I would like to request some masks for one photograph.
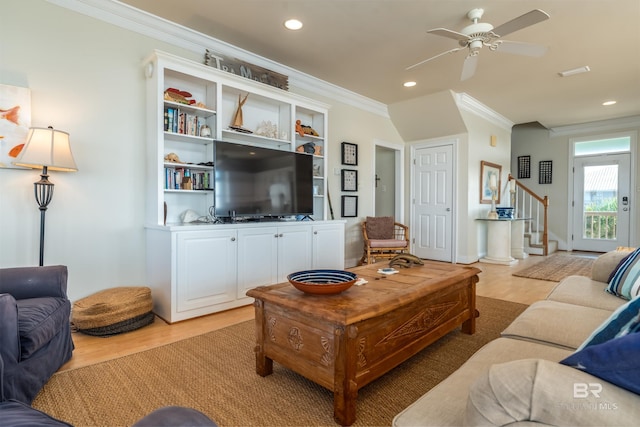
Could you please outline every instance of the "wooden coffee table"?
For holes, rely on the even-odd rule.
[[[475,287],[480,269],[443,263],[425,261],[425,265],[400,270],[397,274],[386,276],[376,272],[387,263],[374,264],[349,269],[369,282],[363,286],[354,286],[338,295],[309,295],[298,290],[288,283],[259,287],[247,292],[248,296],[255,298],[256,344],[256,372],[265,377],[273,372],[273,360],[334,392],[334,417],[341,425],[352,425],[356,418],[356,399],[359,389],[387,372],[460,325],[464,333],[475,333]]]

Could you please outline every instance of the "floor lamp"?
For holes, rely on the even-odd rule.
[[[45,213],[53,195],[54,185],[48,179],[48,171],[78,171],[70,148],[69,133],[57,130],[50,126],[46,128],[30,128],[27,137],[25,144],[17,159],[12,163],[18,166],[42,169],[41,179],[34,183],[34,193],[41,214],[39,266],[43,266],[44,256]]]

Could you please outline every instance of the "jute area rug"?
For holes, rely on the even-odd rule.
[[[33,407],[76,426],[128,426],[158,407],[173,405],[192,407],[203,412],[222,426],[336,426],[333,417],[333,393],[274,363],[274,373],[264,378],[256,374],[254,352],[255,340],[253,320],[153,349],[90,366],[55,374],[35,399]],[[360,390],[356,404],[357,414],[356,426],[390,426],[394,416],[454,371],[484,344],[494,339],[528,306],[489,298],[477,297],[477,307],[480,312],[476,334],[470,336],[455,330],[390,372]]]
[[[511,274],[514,276],[559,282],[564,278],[573,275],[578,275],[591,277],[591,269],[595,258],[559,254],[555,254],[531,266],[515,272]]]

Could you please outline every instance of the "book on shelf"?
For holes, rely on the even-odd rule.
[[[199,116],[181,111],[180,108],[166,107],[164,111],[164,131],[192,136],[200,136],[200,130],[206,122],[204,118]]]
[[[210,184],[211,182],[211,171],[192,171],[191,169],[182,167],[165,167],[165,189],[170,190],[190,189],[195,190],[211,190]]]

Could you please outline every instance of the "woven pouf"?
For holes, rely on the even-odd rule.
[[[72,312],[72,325],[76,330],[86,334],[97,336],[109,336],[138,329],[154,322],[153,306],[150,287],[116,287],[101,291],[74,302]]]

